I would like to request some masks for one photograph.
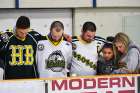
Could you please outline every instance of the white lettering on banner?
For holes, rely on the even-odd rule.
[[[120,76],[114,76],[110,77],[102,77],[86,78],[76,78],[60,80],[52,80],[52,81],[48,83],[48,87],[49,93],[137,93],[137,77],[135,76],[122,76],[124,77]]]

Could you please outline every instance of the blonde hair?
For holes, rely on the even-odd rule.
[[[117,42],[122,42],[120,43],[124,44],[125,48],[125,51],[128,51],[128,46],[130,41],[129,37],[124,33],[121,32],[117,33],[114,39],[113,43],[115,44]]]
[[[113,49],[114,57],[115,61],[117,58],[117,50],[114,44],[111,45],[113,45]]]

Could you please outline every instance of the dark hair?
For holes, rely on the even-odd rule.
[[[113,43],[115,37],[111,36],[109,36],[105,39],[109,42],[112,42]]]
[[[106,43],[104,44],[102,49],[107,48],[109,48],[113,50],[113,44],[109,43]]]
[[[85,32],[88,31],[88,30],[92,32],[96,32],[96,26],[93,22],[87,21],[89,22],[85,22],[82,29],[84,33]]]
[[[30,28],[30,21],[28,17],[24,16],[20,16],[17,20],[16,25],[17,28],[26,29],[26,28]]]
[[[58,21],[54,21],[51,25],[50,30],[51,30],[56,27],[59,27],[63,29],[64,31],[64,26],[62,22]]]

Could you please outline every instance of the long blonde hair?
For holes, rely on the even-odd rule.
[[[115,44],[117,42],[122,42],[120,43],[124,44],[126,53],[128,50],[128,46],[130,42],[130,41],[129,37],[124,33],[120,32],[118,33],[117,33],[114,39],[113,43]]]

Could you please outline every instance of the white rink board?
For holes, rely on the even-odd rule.
[[[45,93],[45,89],[44,82],[42,81],[9,81],[5,82],[7,81],[4,81],[0,82],[0,93]]]

